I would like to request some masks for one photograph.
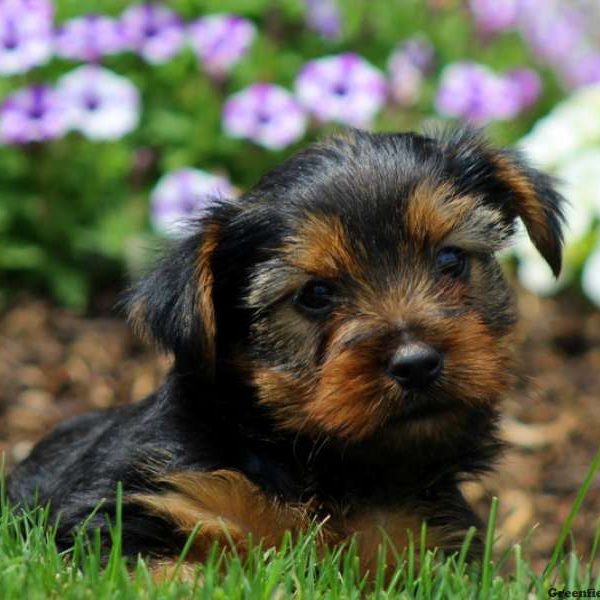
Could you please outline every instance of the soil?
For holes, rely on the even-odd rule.
[[[525,553],[540,570],[551,553],[562,523],[566,517],[600,443],[600,313],[575,296],[541,300],[521,291],[518,298],[522,317],[518,334],[518,383],[505,402],[503,434],[510,446],[494,473],[481,482],[466,484],[466,493],[485,517],[492,494],[500,500],[498,535],[501,549],[519,540],[525,544]],[[156,388],[169,366],[169,359],[135,339],[125,321],[105,310],[96,315],[83,317],[39,300],[24,299],[0,315],[0,455],[4,450],[7,469],[26,456],[36,441],[60,421],[86,411],[139,400]],[[600,476],[597,476],[575,523],[574,537],[578,553],[585,555],[589,552],[600,516]]]

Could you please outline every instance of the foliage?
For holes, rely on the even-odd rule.
[[[84,128],[40,142],[15,143],[7,138],[0,148],[0,300],[18,289],[48,290],[61,304],[84,309],[97,287],[122,281],[128,267],[138,266],[144,248],[154,245],[149,206],[150,193],[159,176],[188,166],[229,177],[238,189],[246,189],[261,175],[306,142],[339,125],[311,120],[305,137],[281,149],[266,148],[245,139],[231,137],[223,130],[222,111],[226,98],[256,82],[271,82],[293,91],[295,79],[308,60],[349,52],[358,53],[381,72],[386,71],[389,57],[398,46],[417,35],[435,49],[434,63],[423,70],[416,97],[403,103],[388,100],[372,124],[376,130],[418,129],[435,115],[435,99],[443,67],[458,61],[473,60],[499,73],[534,64],[542,76],[544,93],[534,107],[508,119],[491,122],[490,135],[499,143],[513,143],[525,134],[564,94],[552,70],[540,65],[518,32],[508,31],[493,37],[477,31],[465,5],[455,1],[404,0],[390,4],[389,0],[339,1],[341,31],[323,36],[309,28],[305,22],[308,3],[297,0],[173,0],[168,6],[188,22],[205,15],[226,12],[247,17],[256,27],[256,35],[246,54],[237,63],[217,74],[206,59],[200,61],[189,43],[168,60],[152,64],[137,52],[127,51],[101,56],[102,65],[134,83],[142,99],[138,127],[116,139],[91,139]],[[55,56],[35,69],[0,77],[0,99],[8,99],[18,89],[40,83],[54,85],[78,64],[74,61]],[[55,0],[55,21],[60,24],[83,14],[82,4],[73,0]],[[117,16],[124,10],[120,0],[90,0],[85,3],[85,12]]]

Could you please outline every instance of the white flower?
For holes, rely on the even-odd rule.
[[[548,169],[552,168],[578,150],[580,146],[580,136],[568,119],[558,119],[552,114],[538,121],[530,133],[521,140],[519,144],[520,148],[536,167],[543,169]]]
[[[600,85],[594,85],[581,89],[559,105],[545,117],[538,121],[530,133],[522,139],[519,145],[536,166],[546,169],[554,168],[580,150],[600,143]]]
[[[585,222],[585,231],[580,231],[583,225],[575,230],[582,235],[588,230],[595,215],[600,217],[600,148],[594,148],[577,153],[565,164],[558,169],[556,174],[563,183],[563,192],[573,207],[577,207],[577,213],[573,219],[575,226]]]
[[[534,293],[541,296],[548,296],[555,293],[567,285],[572,279],[573,274],[571,269],[565,265],[559,278],[555,278],[550,268],[528,238],[521,241],[515,249],[515,252],[519,259],[517,274],[521,283],[525,288]]]
[[[88,138],[96,140],[112,140],[120,138],[134,129],[139,121],[140,106],[139,94],[136,87],[126,78],[118,75],[109,70],[99,66],[86,65],[76,68],[59,79],[58,88],[66,103],[69,120],[72,128],[81,132]]]
[[[589,257],[585,264],[582,275],[582,288],[587,297],[597,305],[600,306],[600,242]]]

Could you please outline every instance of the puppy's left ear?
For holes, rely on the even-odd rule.
[[[164,349],[173,353],[177,362],[185,364],[186,368],[192,367],[211,377],[215,367],[216,343],[216,322],[213,295],[215,275],[213,267],[213,256],[218,246],[222,223],[217,219],[207,217],[201,223],[197,232],[181,241],[159,261],[157,267],[134,287],[127,301],[129,319],[137,333],[155,342]]]
[[[517,216],[522,220],[533,243],[551,268],[556,277],[560,274],[562,263],[562,255],[564,216],[563,211],[565,200],[555,187],[556,183],[551,177],[531,167],[518,151],[496,148],[489,144],[481,132],[470,128],[462,128],[442,135],[440,141],[444,152],[450,160],[451,169],[459,183],[462,192],[482,193],[501,209],[511,221]]]
[[[515,151],[497,150],[492,152],[489,158],[493,165],[497,176],[514,194],[514,209],[522,221],[532,242],[551,268],[556,278],[561,273],[562,260],[564,215],[563,210],[565,199],[555,188],[555,182],[551,177],[529,166],[523,158]]]

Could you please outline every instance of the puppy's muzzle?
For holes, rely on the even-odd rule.
[[[434,348],[422,342],[408,342],[398,347],[389,362],[387,368],[387,373],[404,388],[411,389],[421,389],[435,382],[439,377],[443,368],[443,355]]]

